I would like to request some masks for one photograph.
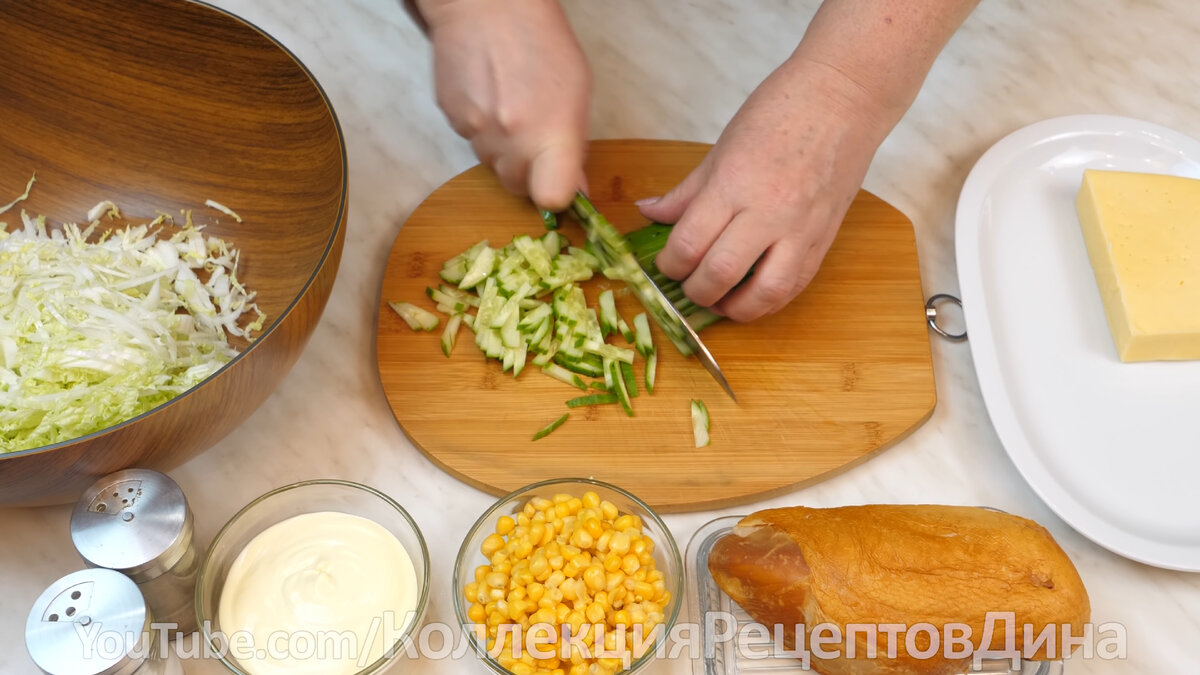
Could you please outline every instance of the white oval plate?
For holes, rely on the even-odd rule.
[[[960,195],[956,218],[956,257],[969,341],[985,404],[1000,439],[1021,474],[1052,509],[1085,536],[1120,555],[1155,566],[1200,572],[1200,362],[1121,363],[1113,344],[1074,206],[1085,167],[1200,177],[1200,141],[1151,123],[1113,116],[1087,115],[1046,120],[1015,132],[994,145],[974,166]]]

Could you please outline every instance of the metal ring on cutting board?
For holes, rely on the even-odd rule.
[[[948,301],[962,308],[962,301],[958,297],[944,293],[932,295],[925,303],[926,317],[927,322],[931,330],[942,337],[955,342],[960,342],[967,339],[967,332],[965,328],[961,333],[949,333],[940,326],[937,321],[939,316],[937,305],[940,301]]]

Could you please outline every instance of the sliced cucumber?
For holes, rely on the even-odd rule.
[[[561,416],[535,433],[532,438],[533,442],[539,440],[547,436],[555,431],[565,423],[569,418],[569,413],[566,413]]]
[[[634,351],[594,340],[587,340],[582,344],[584,351],[601,356],[601,357],[632,364],[635,357]]]
[[[619,362],[619,367],[626,389],[630,398],[637,398],[638,392],[635,375],[631,364],[623,362]]]
[[[600,309],[599,321],[601,330],[602,337],[606,338],[612,333],[618,331],[618,322],[619,318],[616,307],[613,291],[610,289],[602,292],[598,298]]]
[[[450,316],[441,337],[441,348],[443,353],[446,357],[450,357],[455,345],[457,335],[463,320],[463,314],[459,313],[455,313]]]
[[[580,376],[567,370],[556,364],[551,363],[542,367],[542,372],[547,375],[566,384],[573,386],[581,390],[587,391],[587,386]]]
[[[407,323],[412,330],[417,331],[432,331],[440,322],[439,318],[434,314],[426,310],[406,302],[388,302],[389,306]]]
[[[566,405],[570,408],[608,404],[615,404],[619,402],[618,396],[610,393],[603,393],[601,394],[593,394],[579,397],[567,401]]]
[[[647,314],[643,312],[634,317],[634,327],[636,331],[636,335],[634,343],[638,353],[647,358],[654,352],[654,346],[652,340],[652,336]]]
[[[618,398],[619,402],[629,417],[633,417],[634,413],[626,386],[616,361],[610,361],[606,372],[611,374],[612,383],[612,391]],[[608,379],[606,376],[606,384]]]
[[[618,329],[627,343],[630,344],[635,344],[636,338],[635,333],[623,319],[618,320]]]
[[[690,405],[692,425],[695,444],[695,448],[705,447],[710,444],[710,419],[708,411],[704,403],[699,400],[692,400]]]
[[[658,359],[657,352],[653,352],[646,358],[645,367],[645,386],[648,393],[652,395],[654,392]]]
[[[469,268],[466,274],[459,284],[459,288],[464,290],[472,288],[485,280],[492,272],[496,257],[495,250],[485,245]]]

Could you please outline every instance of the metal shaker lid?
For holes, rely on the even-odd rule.
[[[192,516],[183,492],[175,482],[162,473],[143,469],[128,469],[106,476],[92,485],[76,504],[70,523],[71,536],[76,549],[89,566],[109,568],[125,573],[140,583],[157,577],[173,566],[183,556],[192,540]]]
[[[139,588],[130,578],[116,571],[105,569],[87,569],[73,573],[54,582],[36,601],[28,616],[25,633],[27,650],[37,666],[47,675],[123,675],[134,671],[148,658],[150,616]]]

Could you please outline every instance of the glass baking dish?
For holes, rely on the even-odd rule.
[[[689,620],[699,631],[698,644],[703,646],[697,658],[693,658],[693,675],[798,675],[815,671],[803,669],[800,659],[783,656],[771,656],[766,654],[772,643],[760,634],[748,633],[740,628],[754,621],[717,586],[708,570],[708,555],[717,539],[730,532],[744,516],[727,516],[711,521],[700,528],[691,539],[687,548],[685,563],[687,567],[687,593]],[[1010,660],[985,660],[979,670],[972,670],[963,675],[975,675],[982,673],[1005,675],[1063,675],[1065,668],[1062,661],[1024,661],[1020,669],[1012,670]],[[731,619],[735,636],[727,640],[713,640],[709,632],[716,628],[717,621],[705,620],[712,613]]]

